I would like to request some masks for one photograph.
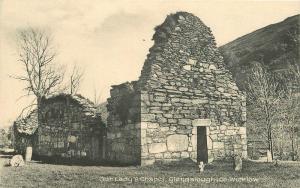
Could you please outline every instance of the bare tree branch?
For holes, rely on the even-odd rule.
[[[102,97],[103,91],[103,87],[99,92],[95,86],[94,87],[94,92],[93,101],[96,106],[99,106],[100,104],[100,102]]]
[[[22,81],[26,83],[24,90],[28,91],[27,95],[34,94],[38,101],[41,97],[46,96],[53,92],[61,83],[63,79],[63,74],[55,68],[54,63],[55,53],[51,45],[51,39],[49,35],[44,31],[39,29],[32,28],[29,28],[18,31],[18,42],[20,51],[19,54],[19,61],[25,68],[25,75],[11,76],[18,80]]]
[[[265,125],[267,132],[268,145],[273,157],[273,134],[272,136],[273,126],[274,122],[278,115],[280,110],[280,103],[283,96],[283,92],[280,88],[279,83],[276,79],[274,75],[270,73],[259,63],[255,63],[250,74],[248,78],[247,93],[251,104],[254,108],[261,116],[262,126]]]
[[[70,78],[70,94],[72,95],[76,94],[80,86],[82,79],[83,79],[84,71],[80,70],[80,68],[76,65],[74,65],[72,71]]]

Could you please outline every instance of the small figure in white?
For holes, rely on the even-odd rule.
[[[200,173],[204,172],[205,163],[204,165],[203,161],[200,161],[199,165],[198,165],[200,172]]]
[[[234,158],[234,170],[237,171],[241,171],[242,169],[242,157],[240,155],[236,155]]]

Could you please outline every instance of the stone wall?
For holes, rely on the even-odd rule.
[[[38,123],[37,110],[35,109],[25,115],[27,116],[25,117],[20,117],[14,122],[13,127],[13,143],[16,153],[24,155],[26,150],[26,147],[33,147],[36,142],[37,136],[36,131],[38,127]]]
[[[141,158],[141,164],[150,164],[158,160],[176,160],[184,158],[190,158],[197,161],[197,127],[205,126],[205,132],[207,139],[208,161],[218,158],[230,157],[238,154],[247,157],[246,132],[245,124],[246,118],[246,101],[244,95],[240,92],[232,78],[232,76],[223,63],[223,59],[216,47],[215,40],[209,28],[203,24],[201,20],[191,14],[183,12],[179,12],[168,16],[162,25],[156,27],[156,31],[153,37],[154,45],[150,50],[144,65],[140,78],[135,84],[134,93],[140,97],[136,97],[140,105],[140,121],[132,123],[136,130],[140,130],[140,138]],[[113,113],[112,106],[117,107],[119,103],[114,92],[118,90],[113,87],[109,102],[111,107],[108,109],[110,118],[109,126],[114,126],[118,124]],[[119,90],[117,95],[122,96],[124,90]],[[113,134],[113,130],[109,130],[109,132]]]
[[[132,164],[140,164],[141,156],[141,140],[140,117],[140,95],[136,88],[136,82],[127,83],[129,82],[116,86],[111,89],[111,98],[108,99],[108,103],[107,107],[109,114],[107,121],[107,145],[106,160],[107,160],[113,163]]]
[[[39,119],[38,138],[37,146],[34,149],[35,155],[47,157],[60,157],[74,160],[97,161],[102,161],[104,156],[103,151],[103,141],[105,132],[104,125],[98,115],[94,113],[95,110],[89,101],[79,96],[63,95],[59,95],[42,101]]]
[[[15,127],[15,122],[14,125],[14,136],[13,144],[15,152],[24,156],[25,156],[26,149],[27,147],[31,147],[35,144],[34,143],[36,136],[35,134],[30,135],[18,132]]]

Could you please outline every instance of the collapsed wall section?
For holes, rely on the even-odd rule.
[[[109,113],[107,121],[107,136],[106,143],[107,141],[106,160],[111,163],[128,164],[140,164],[141,156],[141,140],[140,117],[140,93],[136,87],[136,82],[127,82],[120,85],[112,86],[111,92],[111,96],[108,100],[107,108]]]

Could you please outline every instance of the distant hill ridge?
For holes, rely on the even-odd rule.
[[[269,68],[270,71],[283,71],[287,68],[289,64],[296,64],[300,65],[299,59],[300,55],[299,45],[300,37],[300,15],[296,15],[288,18],[283,21],[278,23],[272,24],[240,37],[235,40],[224,45],[219,48],[224,57],[225,62],[232,73],[238,85],[242,88],[245,86],[246,76],[254,62],[260,62]]]

